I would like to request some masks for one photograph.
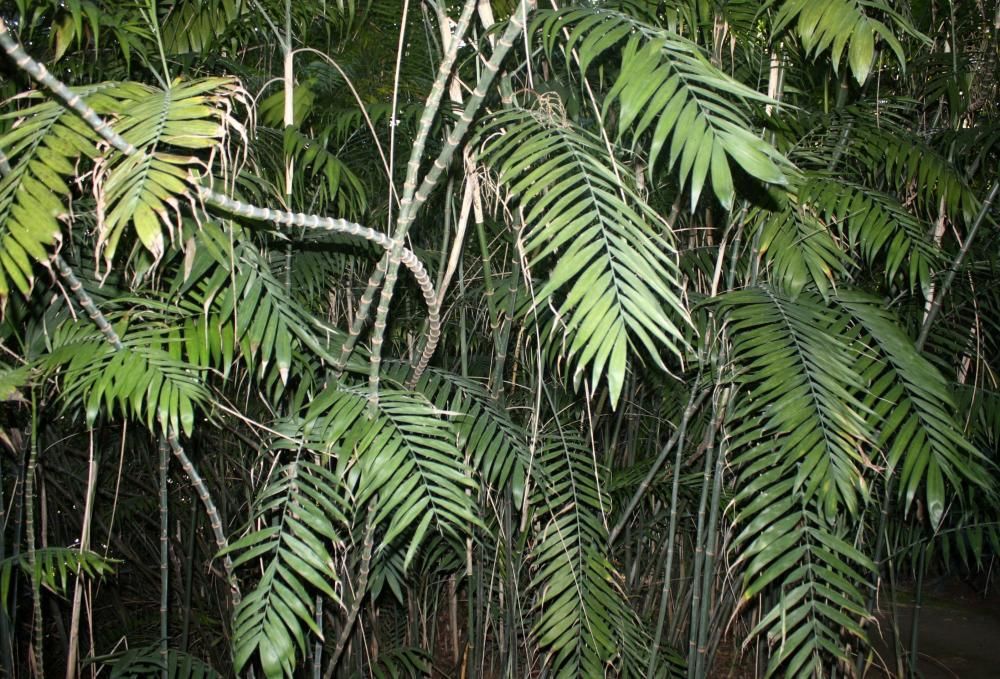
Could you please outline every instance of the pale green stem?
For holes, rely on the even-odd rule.
[[[375,508],[373,503],[368,509],[368,515],[359,567],[358,578],[354,588],[354,597],[343,627],[341,629],[332,655],[324,673],[324,679],[331,679],[350,637],[351,632],[358,615],[363,600],[367,591],[370,563],[374,545],[374,535],[375,525],[374,518]]]
[[[370,315],[371,306],[374,300],[374,296],[384,278],[388,261],[389,253],[385,252],[381,257],[368,281],[367,287],[363,293],[349,330],[348,335],[341,348],[341,354],[334,366],[335,372],[338,378],[342,372]]]
[[[160,549],[160,629],[159,650],[161,665],[161,679],[168,679],[168,672],[169,620],[168,613],[169,578],[168,563],[169,518],[168,497],[168,470],[170,450],[165,438],[161,437],[158,444],[159,458],[159,477]]]
[[[27,467],[24,493],[25,511],[25,524],[27,544],[27,561],[30,568],[33,610],[33,624],[31,630],[32,649],[35,677],[44,677],[44,633],[41,597],[40,575],[36,570],[35,513],[34,509],[35,497],[35,475],[40,447],[38,441],[39,430],[37,412],[37,399],[33,388],[31,399],[31,429],[30,450]]]
[[[979,228],[987,215],[1000,187],[1000,181],[994,181],[992,186],[955,259],[948,273],[923,322],[916,344],[917,350],[922,350],[932,324],[940,310],[945,296],[949,290],[965,257],[969,250]]]
[[[408,182],[404,186],[404,194],[385,279],[376,313],[371,342],[372,348],[369,382],[369,400],[373,407],[377,403],[381,352],[389,309],[399,268],[402,245],[419,207],[424,203],[450,163],[455,151],[481,105],[502,61],[523,29],[528,11],[534,7],[534,0],[521,0],[506,29],[484,67],[484,72],[470,96],[461,116],[448,136],[443,147],[415,193],[411,193],[414,184],[410,179],[410,168],[418,168],[423,144],[415,144],[408,169]],[[428,317],[429,327],[425,352],[432,353],[440,338],[439,302],[436,298],[429,300]],[[440,102],[451,65],[447,71],[440,70],[431,94]],[[456,50],[462,34],[455,33],[449,52]],[[421,128],[426,123],[422,119]]]

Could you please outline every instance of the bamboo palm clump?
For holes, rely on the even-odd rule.
[[[115,676],[715,676],[720,645],[763,676],[861,675],[869,669],[874,616],[905,572],[979,568],[998,547],[993,474],[998,436],[994,352],[996,180],[996,38],[987,9],[919,2],[582,2],[190,0],[72,3],[33,0],[0,11],[8,99],[0,116],[0,379],[5,533],[0,548],[0,660],[9,676],[79,675],[105,667]],[[916,671],[916,644],[896,637],[895,673]]]

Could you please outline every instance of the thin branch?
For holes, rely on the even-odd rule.
[[[916,345],[918,351],[922,350],[927,339],[930,328],[941,308],[945,296],[949,290],[960,267],[970,248],[979,228],[985,219],[1000,188],[1000,180],[995,180],[974,221],[959,252],[951,266],[946,277],[925,318],[920,330]]]

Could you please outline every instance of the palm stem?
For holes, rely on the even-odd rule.
[[[712,587],[714,578],[715,559],[717,555],[718,515],[721,499],[724,463],[724,456],[722,443],[715,440],[724,418],[728,400],[728,390],[723,392],[718,407],[718,414],[712,427],[713,439],[711,450],[715,450],[716,463],[714,473],[710,512],[707,529],[708,533],[705,554],[704,572],[702,578],[702,596],[700,618],[698,625],[697,658],[695,676],[700,677],[707,676],[710,651],[707,645],[711,606]]]
[[[654,461],[654,468],[660,466],[671,449],[675,449],[671,495],[670,512],[666,545],[667,553],[665,563],[663,584],[656,629],[651,649],[647,674],[653,676],[657,656],[662,636],[671,587],[672,570],[675,548],[676,531],[678,520],[678,505],[680,481],[680,472],[687,427],[690,419],[708,392],[697,394],[693,389],[677,430],[661,451],[658,461]],[[623,516],[609,540],[611,544],[628,518],[641,496],[638,491],[629,502],[629,508]],[[643,481],[647,489],[655,473],[653,475],[647,474]]]
[[[44,633],[41,599],[40,573],[36,566],[35,515],[35,475],[40,448],[38,440],[39,428],[36,393],[33,388],[31,396],[30,450],[27,465],[24,496],[25,508],[25,529],[27,545],[27,560],[30,570],[33,611],[33,623],[31,628],[33,672],[36,677],[44,677]]]
[[[357,580],[355,584],[353,599],[343,626],[340,631],[333,653],[327,665],[324,675],[324,679],[331,679],[349,639],[367,590],[370,562],[373,550],[375,525],[374,519],[375,507],[373,503],[368,510],[367,523],[364,536]]]
[[[927,339],[931,326],[940,310],[945,296],[949,290],[961,265],[969,250],[978,230],[989,212],[990,208],[1000,189],[1000,180],[995,180],[980,208],[979,212],[950,268],[942,285],[928,311],[920,330],[916,344],[917,350],[922,350]]]
[[[706,559],[706,548],[707,526],[706,515],[713,464],[715,427],[714,425],[705,433],[704,450],[704,463],[702,485],[697,513],[696,530],[694,538],[694,566],[693,570],[690,626],[689,630],[688,673],[689,678],[699,679],[697,659],[697,640],[700,633],[700,622],[702,618],[700,606],[703,594],[702,579],[704,575],[703,570]]]
[[[621,532],[630,519],[635,508],[650,487],[653,480],[668,456],[671,450],[677,449],[677,455],[679,456],[683,445],[683,441],[689,420],[698,409],[708,395],[708,391],[699,392],[692,390],[688,404],[683,414],[678,428],[664,446],[621,513],[621,517],[609,534],[609,544],[613,545]],[[676,484],[679,461],[675,467],[674,478]],[[676,495],[671,502],[676,504]]]
[[[343,370],[370,315],[371,306],[374,300],[374,296],[385,276],[389,255],[387,251],[381,257],[368,281],[367,286],[362,295],[350,327],[348,335],[341,348],[341,354],[338,360],[334,365],[335,372],[339,375]]]
[[[165,438],[161,436],[158,443],[159,461],[159,479],[160,547],[160,630],[159,649],[161,665],[161,679],[167,679],[168,675],[167,663],[169,636],[168,603],[169,587],[168,556],[169,515],[168,498],[168,470],[170,450]]]
[[[425,202],[447,168],[459,143],[467,131],[506,55],[523,28],[528,9],[534,6],[534,0],[522,0],[485,66],[485,71],[471,94],[463,112],[448,136],[442,149],[418,188],[414,193],[416,176],[427,134],[445,88],[458,47],[475,3],[467,1],[468,19],[464,10],[465,28],[459,25],[448,52],[440,67],[428,100],[428,105],[423,116],[410,159],[400,212],[393,238],[393,244],[375,318],[371,343],[369,386],[369,401],[373,409],[377,403],[382,348],[389,310],[398,274],[403,242],[420,206]],[[435,346],[440,336],[439,306],[436,297],[428,303],[428,345]]]
[[[911,628],[908,669],[908,677],[914,679],[920,676],[917,666],[918,656],[919,621],[923,598],[923,589],[926,566],[925,562],[927,547],[923,545],[918,545],[919,553],[917,563],[917,574],[915,586],[915,598],[911,616]]]

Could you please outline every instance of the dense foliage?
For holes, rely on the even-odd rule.
[[[17,0],[0,3],[0,94],[0,473],[0,665],[5,676],[422,676],[713,676],[726,660],[771,676],[861,675],[874,663],[903,674],[917,650],[877,659],[871,652],[876,609],[892,613],[897,581],[951,568],[975,573],[1000,552],[994,476],[1000,442],[998,211],[998,3],[933,0],[566,0]]]

